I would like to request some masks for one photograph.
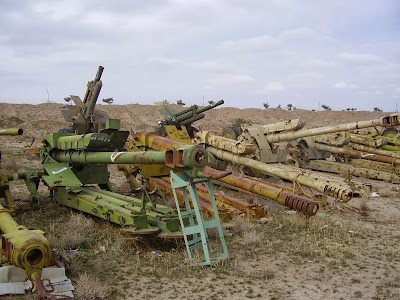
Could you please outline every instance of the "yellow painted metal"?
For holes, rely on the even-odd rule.
[[[165,125],[164,127],[166,131],[167,137],[173,140],[178,141],[185,144],[192,144],[191,141],[189,134],[185,126]]]
[[[0,229],[3,234],[1,246],[2,248],[2,252],[6,259],[11,262],[16,266],[27,270],[28,276],[36,272],[40,272],[42,268],[55,264],[54,255],[49,241],[44,236],[44,232],[40,230],[29,230],[25,227],[17,223],[12,217],[9,210],[0,205]]]
[[[243,155],[250,154],[255,154],[257,150],[257,145],[249,143],[242,143],[219,135],[211,131],[201,131],[196,133],[196,143],[209,145],[231,152],[235,154]]]

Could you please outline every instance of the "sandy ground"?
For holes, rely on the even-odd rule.
[[[117,272],[125,274],[122,279],[115,275],[114,286],[121,292],[107,299],[321,299],[400,299],[400,199],[400,185],[364,179],[354,179],[360,182],[370,184],[380,197],[354,198],[349,203],[350,207],[364,207],[368,215],[361,215],[330,199],[330,206],[321,216],[308,219],[298,214],[288,214],[287,210],[268,200],[258,200],[266,206],[269,214],[268,222],[262,225],[246,224],[240,230],[228,231],[226,237],[231,256],[229,262],[210,268],[190,268],[182,265],[182,256],[176,256],[171,249],[165,251],[164,259],[153,258],[151,249],[144,254],[132,253],[131,260],[118,265]],[[20,156],[21,148],[39,144],[43,135],[67,126],[59,111],[60,104],[21,105],[0,103],[0,128],[19,127],[24,128],[24,135],[19,137],[2,136],[2,149],[5,165],[7,160],[13,162],[5,167],[12,168],[15,163],[17,170],[39,168],[41,164],[37,160]],[[374,112],[340,112],[334,111],[314,112],[302,110],[290,111],[278,109],[240,109],[223,107],[207,112],[203,120],[196,123],[198,128],[219,131],[239,118],[256,123],[266,124],[301,117],[307,120],[309,127],[322,126],[376,118],[385,114]],[[108,112],[110,117],[121,118],[123,128],[137,131],[154,129],[161,117],[155,106],[129,104],[125,106],[112,105],[106,106],[100,104],[98,108]],[[20,180],[10,184],[13,195],[17,201],[27,201],[28,193]],[[120,190],[127,190],[127,185],[122,175],[112,168],[113,181]],[[236,195],[248,201],[249,195]]]

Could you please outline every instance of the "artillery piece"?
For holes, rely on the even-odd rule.
[[[70,132],[80,134],[95,132],[100,132],[101,129],[105,128],[106,123],[109,118],[107,113],[100,110],[95,109],[95,106],[102,87],[102,83],[101,78],[104,68],[103,66],[99,66],[94,80],[88,82],[83,102],[79,96],[71,95],[71,99],[76,105],[67,105],[60,108],[60,110],[65,120],[71,124],[70,128],[61,129],[62,132]]]
[[[229,256],[224,239],[211,184],[203,172],[208,160],[208,155],[205,149],[196,145],[185,145],[177,149],[169,149],[165,151],[128,152],[117,150],[124,148],[129,132],[120,130],[120,120],[112,119],[94,109],[102,84],[100,78],[104,68],[100,66],[94,81],[90,81],[83,102],[75,96],[71,96],[77,106],[61,107],[65,120],[73,122],[68,130],[62,130],[44,137],[40,153],[44,171],[23,173],[18,175],[25,180],[33,200],[37,202],[39,198],[37,191],[39,183],[42,182],[49,187],[53,199],[61,204],[120,225],[122,231],[139,235],[149,234],[168,239],[184,238],[190,260],[194,261],[194,251],[201,246],[205,260],[199,264],[212,264]],[[107,164],[156,165],[170,175],[176,202],[176,189],[184,189],[186,205],[186,212],[181,209],[177,202],[177,210],[141,199],[121,195],[112,191]],[[197,194],[192,186],[201,182],[207,182],[213,210],[213,220],[205,221],[199,209]],[[217,229],[223,252],[211,251],[207,231],[210,227]]]
[[[14,202],[11,196],[9,188],[9,181],[13,181],[13,175],[11,174],[7,174],[5,173],[0,169],[0,197],[5,199],[6,204],[7,208],[11,210],[12,213],[14,213]],[[19,128],[10,128],[8,129],[0,129],[0,135],[5,135],[9,136],[22,135],[23,133],[23,129]],[[0,152],[0,167],[1,169],[1,163],[2,157],[1,150]]]
[[[309,129],[303,129],[306,123],[304,119],[297,119],[266,125],[256,125],[236,127],[228,127],[223,130],[222,136],[240,141],[244,143],[257,145],[254,154],[257,160],[267,163],[280,162],[287,162],[287,147],[279,147],[278,143],[299,140],[298,144],[302,147],[306,155],[307,159],[315,159],[328,158],[330,154],[316,151],[311,145],[313,141],[312,137],[317,136],[351,130],[378,126],[387,127],[400,124],[399,113],[390,115],[371,120],[355,122],[330,126],[320,127]]]
[[[209,105],[204,107],[200,108],[196,105],[191,106],[178,112],[176,112],[164,105],[160,110],[161,114],[163,115],[164,119],[159,122],[159,127],[155,131],[159,133],[163,136],[167,136],[175,140],[187,141],[194,137],[194,133],[198,130],[192,126],[193,122],[203,119],[205,117],[204,112],[224,104],[224,100],[220,100],[214,103],[211,100]]]

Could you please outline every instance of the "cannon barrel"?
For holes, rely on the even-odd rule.
[[[55,262],[50,242],[44,237],[44,232],[39,230],[29,230],[25,227],[17,223],[12,217],[7,209],[0,205],[0,229],[3,234],[1,243],[3,255],[16,266],[22,268],[26,269],[29,276],[38,270],[51,265]]]
[[[215,103],[213,103],[207,106],[200,108],[196,105],[191,106],[179,112],[170,115],[165,117],[164,124],[167,125],[170,123],[184,125],[189,125],[192,123],[205,117],[206,116],[202,113],[223,104],[225,100],[220,100]]]
[[[320,127],[309,129],[305,129],[294,131],[267,135],[266,138],[268,142],[273,143],[284,141],[288,141],[306,137],[319,135],[338,132],[358,129],[371,127],[378,126],[393,126],[400,125],[400,121],[399,120],[400,114],[391,114],[373,120],[361,121],[349,123],[330,126]]]
[[[83,150],[57,150],[51,151],[51,157],[56,161],[62,163],[68,163],[80,165],[101,164],[164,164],[168,167],[173,168],[178,168],[194,170],[190,173],[194,177],[200,176],[199,174],[204,168],[208,162],[208,155],[205,149],[197,145],[185,145],[176,149],[171,149],[164,152],[155,151],[133,152],[98,152]]]
[[[23,129],[19,128],[10,128],[8,129],[0,129],[0,135],[22,135],[23,133]]]
[[[256,184],[251,179],[245,178],[240,178],[233,175],[228,175],[217,179],[219,181],[248,191],[268,198],[288,207],[304,213],[308,215],[314,215],[318,209],[318,204],[305,197],[303,197],[272,188],[265,183],[264,184],[260,183]],[[152,133],[147,133],[143,132],[133,134],[133,138],[138,145],[143,146],[157,150],[162,151],[166,149],[177,148],[182,147],[183,143],[178,141],[171,140]],[[221,172],[205,166],[204,173],[212,177],[216,177]]]
[[[224,104],[224,100],[220,100],[216,102],[204,107],[200,108],[195,112],[198,114],[199,114],[214,108],[223,104]]]
[[[210,146],[206,146],[207,151],[216,157],[222,160],[228,161],[262,171],[268,174],[274,175],[286,180],[294,182],[295,181],[302,185],[313,188],[320,192],[338,199],[344,202],[348,202],[352,197],[353,192],[350,187],[335,181],[325,180],[312,176],[307,176],[304,172],[304,170],[299,170],[296,172],[293,170],[283,169],[284,165],[263,163],[249,158],[233,154],[227,151]]]
[[[100,91],[102,87],[101,76],[103,72],[104,68],[103,66],[99,66],[94,80],[88,82],[88,87],[83,101],[84,105],[84,107],[82,113],[83,116],[87,121],[93,113]]]

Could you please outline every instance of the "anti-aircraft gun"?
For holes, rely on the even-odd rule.
[[[164,119],[159,122],[159,127],[156,131],[160,133],[164,136],[167,136],[173,139],[179,138],[179,140],[186,140],[187,136],[190,138],[194,138],[194,132],[198,130],[192,126],[193,122],[203,119],[205,117],[204,112],[224,104],[224,100],[220,100],[216,102],[209,101],[210,104],[204,107],[199,108],[198,105],[194,105],[180,111],[176,112],[170,108],[169,108],[164,105],[160,110],[161,114],[163,115]]]

